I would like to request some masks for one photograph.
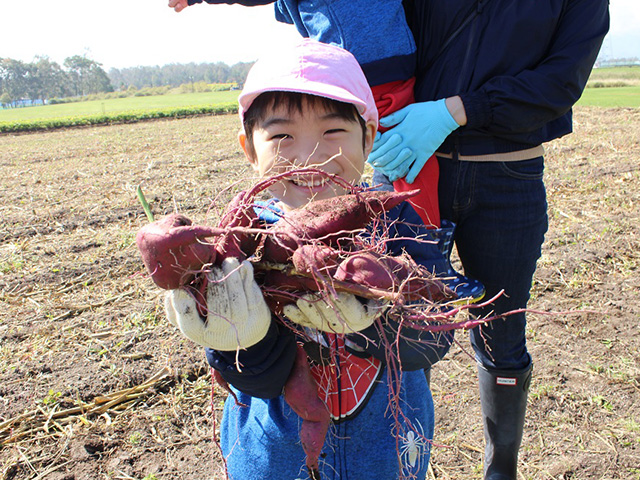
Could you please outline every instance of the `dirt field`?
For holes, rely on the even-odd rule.
[[[0,479],[82,480],[87,479],[224,479],[215,441],[212,405],[218,416],[224,396],[218,389],[212,402],[209,371],[200,348],[183,338],[163,319],[161,293],[145,276],[133,238],[138,228],[147,221],[134,193],[140,183],[157,216],[176,210],[199,222],[213,222],[219,212],[210,203],[229,184],[247,185],[251,175],[236,144],[237,116],[230,115],[0,137],[0,329]],[[582,309],[590,313],[529,315],[529,345],[535,364],[520,469],[522,479],[640,479],[640,278],[638,267],[640,252],[640,109],[577,109],[574,134],[548,145],[546,179],[549,198],[550,228],[535,279],[531,309],[553,312]],[[459,334],[460,345],[434,369],[432,384],[437,426],[430,478],[460,480],[481,478],[483,443],[474,365],[464,333]],[[228,196],[217,199],[222,206]]]

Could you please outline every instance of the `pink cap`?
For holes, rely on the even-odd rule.
[[[295,92],[320,96],[355,105],[360,115],[366,121],[378,122],[378,113],[370,87],[361,68],[353,55],[342,48],[309,39],[304,39],[291,48],[285,48],[259,59],[250,70],[239,98],[239,112],[242,119],[252,103],[260,94],[271,91],[280,91]]]

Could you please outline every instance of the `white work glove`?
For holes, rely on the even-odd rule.
[[[383,311],[386,304],[375,300],[367,300],[364,304],[353,294],[339,292],[336,297],[327,299],[319,294],[307,294],[297,300],[295,304],[286,305],[283,310],[284,315],[293,322],[305,327],[310,327],[321,331],[340,334],[352,333],[363,330],[372,325],[374,321]]]
[[[199,315],[195,299],[185,289],[178,289],[168,292],[165,298],[165,309],[168,320],[174,325],[188,338],[202,346],[222,351],[233,351],[254,345],[264,338],[270,326],[271,314],[260,289],[254,279],[253,267],[250,262],[244,261],[240,264],[236,258],[228,258],[223,261],[221,268],[214,268],[208,275],[207,298],[207,316],[206,320]]]

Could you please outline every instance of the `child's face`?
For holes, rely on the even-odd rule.
[[[366,125],[363,139],[363,128],[356,118],[346,119],[320,105],[315,105],[303,102],[302,111],[280,107],[272,108],[253,130],[253,149],[255,154],[246,146],[247,139],[245,133],[241,131],[239,138],[246,155],[256,172],[262,177],[268,177],[294,169],[305,167],[313,167],[328,173],[337,175],[351,184],[357,184],[361,177],[367,157],[372,147],[376,129],[376,125],[372,122]],[[287,178],[274,185],[269,191],[282,203],[285,210],[298,208],[305,205],[310,201],[328,198],[346,193],[345,189],[317,175],[306,174]]]

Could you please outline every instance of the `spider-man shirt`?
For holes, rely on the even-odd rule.
[[[323,333],[316,336],[315,341],[308,341],[303,345],[310,361],[311,372],[316,381],[318,388],[318,396],[326,404],[334,422],[338,422],[352,417],[358,414],[370,397],[381,375],[384,366],[382,361],[366,353],[343,335]]]

